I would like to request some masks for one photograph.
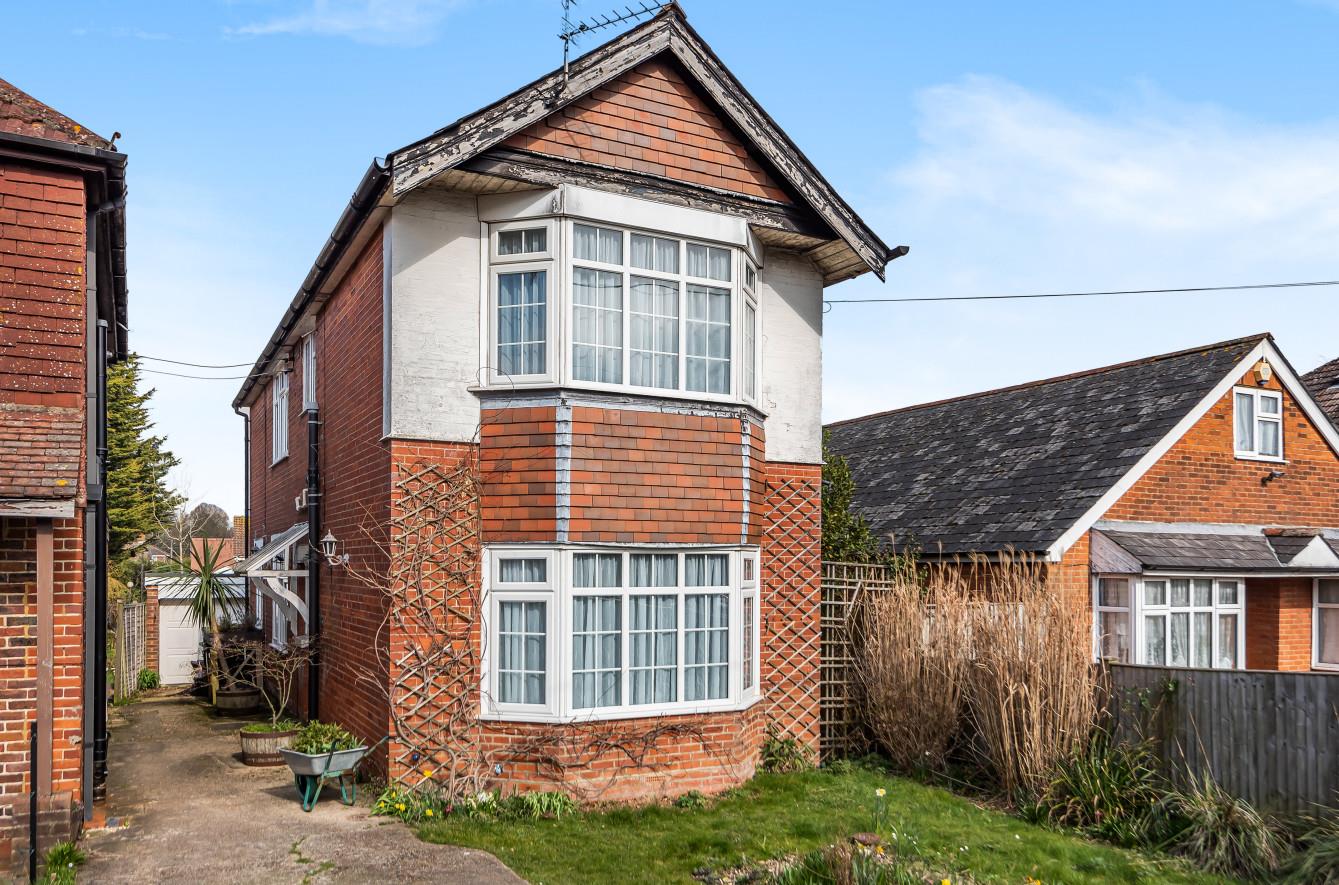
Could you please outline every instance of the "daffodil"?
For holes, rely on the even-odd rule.
[[[398,811],[403,812],[407,809],[404,803],[397,803],[396,807]]]
[[[875,797],[882,798],[886,795],[886,789],[882,788],[875,789]]]
[[[426,809],[425,813],[427,817],[432,817],[434,813],[432,809]]]

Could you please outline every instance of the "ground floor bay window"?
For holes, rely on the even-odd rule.
[[[1313,640],[1314,644],[1313,665],[1316,669],[1339,670],[1339,579],[1318,579],[1315,587],[1313,619]]]
[[[481,708],[484,717],[530,721],[562,721],[702,712],[741,709],[757,699],[758,596],[756,548],[587,548],[511,547],[489,549],[485,574],[485,619]]]
[[[1094,582],[1094,640],[1096,657],[1120,662],[1164,666],[1224,669],[1244,669],[1245,629],[1244,580],[1235,577],[1146,575],[1142,576],[1102,576]]]

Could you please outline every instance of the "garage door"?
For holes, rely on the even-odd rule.
[[[164,684],[185,684],[192,682],[193,662],[198,659],[202,632],[189,617],[189,606],[185,604],[160,604],[159,624],[160,681]]]

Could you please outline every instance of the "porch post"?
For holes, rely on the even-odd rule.
[[[32,772],[39,796],[49,796],[52,789],[52,757],[54,678],[54,528],[52,519],[37,519],[36,524],[37,663],[36,674],[36,716],[39,751],[37,769]]]

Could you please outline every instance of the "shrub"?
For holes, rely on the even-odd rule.
[[[142,691],[154,690],[160,687],[160,679],[158,674],[155,670],[148,668],[143,668],[138,673],[136,682],[137,690]]]
[[[249,723],[241,727],[241,731],[249,733],[268,733],[292,731],[302,729],[301,724],[291,719],[283,719],[276,723],[271,721]]]
[[[346,730],[335,724],[312,721],[302,727],[292,743],[292,749],[298,752],[309,754],[327,753],[338,750],[352,749],[361,746],[361,742]]]
[[[763,744],[760,751],[760,766],[764,772],[780,773],[804,771],[813,767],[811,750],[792,735],[784,735],[774,722],[768,724]]]
[[[1053,779],[1032,804],[1028,816],[1052,825],[1073,828],[1086,834],[1127,847],[1141,846],[1159,841],[1167,835],[1160,823],[1159,804],[1168,786],[1157,771],[1150,749],[1146,744],[1114,744],[1104,732],[1097,732],[1087,746],[1074,752],[1060,764]]]
[[[383,790],[373,805],[373,815],[395,817],[407,823],[414,824],[429,822],[442,819],[451,809],[442,803],[438,797],[429,793],[394,786]]]
[[[1339,885],[1339,816],[1331,815],[1324,818],[1312,820],[1299,839],[1298,849],[1287,867],[1287,882],[1296,885]]]
[[[535,820],[543,818],[557,818],[574,813],[577,809],[577,803],[567,794],[554,791],[545,792],[528,792],[514,794],[497,803],[499,817]]]
[[[707,798],[704,794],[697,790],[692,790],[677,797],[673,802],[674,806],[681,809],[698,809],[705,808],[708,803]]]
[[[44,858],[44,876],[41,881],[50,885],[71,885],[76,881],[77,869],[85,863],[87,857],[73,842],[63,841],[55,844],[47,852]]]
[[[1211,873],[1257,878],[1270,877],[1277,871],[1287,849],[1286,841],[1274,824],[1247,802],[1227,794],[1211,777],[1191,775],[1187,788],[1172,791],[1160,803],[1162,813],[1166,815],[1172,834],[1161,846],[1172,853],[1183,856]]]

